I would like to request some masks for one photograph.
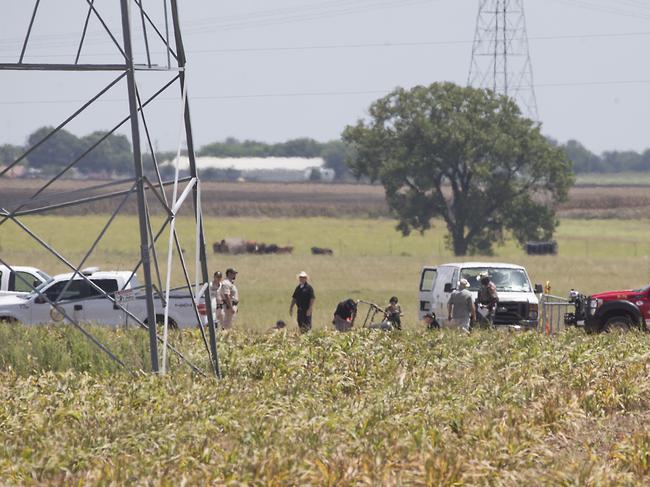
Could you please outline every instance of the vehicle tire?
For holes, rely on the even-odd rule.
[[[593,334],[600,333],[604,331],[604,326],[601,326],[600,322],[596,320],[592,320],[594,321],[589,321],[585,322],[585,330],[587,334]]]
[[[632,321],[629,316],[625,315],[617,315],[611,317],[606,320],[603,327],[603,331],[608,332],[613,332],[630,331],[634,326]]]
[[[4,316],[0,316],[0,323],[11,324],[13,324],[17,323],[17,320],[13,319],[15,318]]]

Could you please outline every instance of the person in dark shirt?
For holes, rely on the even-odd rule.
[[[491,282],[490,277],[487,271],[481,273],[477,276],[481,285],[478,292],[477,303],[477,309],[487,310],[485,315],[478,312],[476,314],[479,324],[492,328],[493,324],[496,307],[499,300],[497,290],[495,284]]]
[[[337,330],[338,331],[343,332],[350,331],[353,326],[357,311],[357,304],[358,302],[351,299],[347,299],[339,303],[334,313],[334,318],[332,322]]]
[[[299,283],[293,293],[289,311],[290,316],[293,316],[293,310],[294,306],[297,306],[297,322],[301,333],[305,333],[311,331],[312,323],[313,306],[315,299],[315,294],[313,288],[308,282],[309,277],[307,273],[303,271],[298,274]]]
[[[395,329],[401,330],[401,320],[402,312],[401,307],[398,303],[398,299],[396,296],[392,296],[389,301],[389,305],[384,309],[386,320],[390,322]]]

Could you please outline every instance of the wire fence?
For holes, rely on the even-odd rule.
[[[565,321],[565,315],[570,312],[574,311],[573,305],[568,299],[548,294],[543,294],[540,299],[540,313],[539,318],[538,331],[548,334],[558,333],[566,328]]]

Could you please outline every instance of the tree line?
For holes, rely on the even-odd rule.
[[[570,140],[565,144],[560,146],[572,162],[574,172],[578,174],[587,173],[608,173],[631,172],[650,172],[650,149],[646,149],[644,152],[640,153],[633,151],[608,151],[604,152],[600,155],[595,154],[587,149],[579,142],[575,140]]]
[[[115,175],[132,175],[133,165],[131,144],[126,136],[97,131],[80,138],[65,130],[60,131],[26,157],[25,165],[44,174],[52,174],[59,171],[81,156],[85,157],[75,166],[81,174],[101,173]],[[235,138],[227,138],[223,141],[207,144],[198,151],[197,156],[232,157],[323,157],[326,167],[334,170],[338,181],[354,179],[350,169],[351,151],[349,145],[343,141],[319,142],[309,138],[299,138],[280,143],[268,143],[251,140],[239,140]],[[650,148],[641,153],[633,151],[606,151],[599,155],[592,152],[577,140],[570,140],[563,145],[551,140],[552,144],[560,148],[572,163],[573,170],[576,174],[595,173],[650,172]],[[6,144],[0,146],[0,165],[10,164],[53,129],[50,127],[41,127],[30,135],[25,146]],[[214,171],[207,170],[205,179],[237,179],[232,170]],[[175,153],[161,152],[156,154],[159,162],[173,158]],[[102,138],[105,139],[92,150],[88,150]],[[145,162],[151,157],[145,155]]]
[[[406,235],[412,231],[424,232],[437,222],[442,221],[447,230],[447,244],[456,255],[491,254],[495,246],[512,237],[521,244],[533,240],[551,240],[558,223],[555,211],[558,204],[566,200],[575,179],[572,156],[578,169],[597,170],[599,159],[573,140],[563,147],[544,136],[539,125],[523,116],[514,100],[491,91],[459,86],[452,83],[435,83],[408,89],[399,88],[372,103],[366,117],[343,129],[341,141],[322,143],[306,138],[273,144],[231,138],[204,146],[198,156],[237,157],[322,157],[340,179],[351,177],[379,183],[384,186],[387,202],[397,221],[397,229]],[[98,132],[79,138],[62,129],[40,145],[50,128],[43,127],[28,137],[27,165],[38,170],[57,170],[79,160],[77,170],[88,173],[101,170],[121,175],[132,168],[131,145],[125,136]],[[15,148],[5,147],[0,154],[15,155]],[[642,156],[635,161],[635,169],[643,168]]]
[[[74,166],[75,170],[82,174],[100,173],[107,175],[124,175],[133,173],[133,158],[131,144],[126,135],[110,134],[104,131],[96,131],[85,136],[79,137],[66,130],[60,130],[50,137],[43,144],[36,145],[54,129],[46,126],[40,128],[28,136],[25,146],[7,145],[0,146],[0,165],[10,164],[23,154],[28,153],[22,163],[28,167],[42,174],[54,174],[78,160]]]

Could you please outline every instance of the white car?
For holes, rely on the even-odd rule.
[[[426,313],[432,312],[436,314],[438,322],[443,326],[448,325],[447,305],[451,292],[456,289],[460,279],[466,279],[470,285],[469,290],[476,299],[480,285],[478,275],[483,272],[487,272],[497,289],[499,299],[494,318],[494,325],[533,329],[538,327],[539,313],[539,300],[536,294],[541,294],[542,286],[538,284],[533,287],[525,268],[518,265],[506,263],[472,262],[452,263],[435,266],[426,266],[422,268],[419,287],[419,316],[421,320]]]
[[[51,276],[37,268],[28,266],[13,266],[10,268],[4,265],[0,265],[0,296],[21,293],[29,293],[35,288],[44,283],[52,280]]]
[[[128,271],[101,271],[93,269],[83,270],[84,276],[105,292],[114,298],[115,302],[103,295],[80,275],[71,273],[56,275],[51,281],[43,283],[37,291],[0,297],[0,321],[20,322],[26,324],[38,324],[64,322],[68,321],[66,315],[78,322],[90,322],[112,326],[139,326],[133,316],[144,322],[148,321],[145,295],[138,286],[137,279]],[[198,326],[197,313],[189,294],[186,290],[182,293],[176,292],[170,295],[168,311],[170,328]],[[155,296],[154,303],[157,322],[162,323],[164,311],[160,296]],[[49,302],[57,302],[59,310]],[[124,307],[128,312],[119,307]]]

